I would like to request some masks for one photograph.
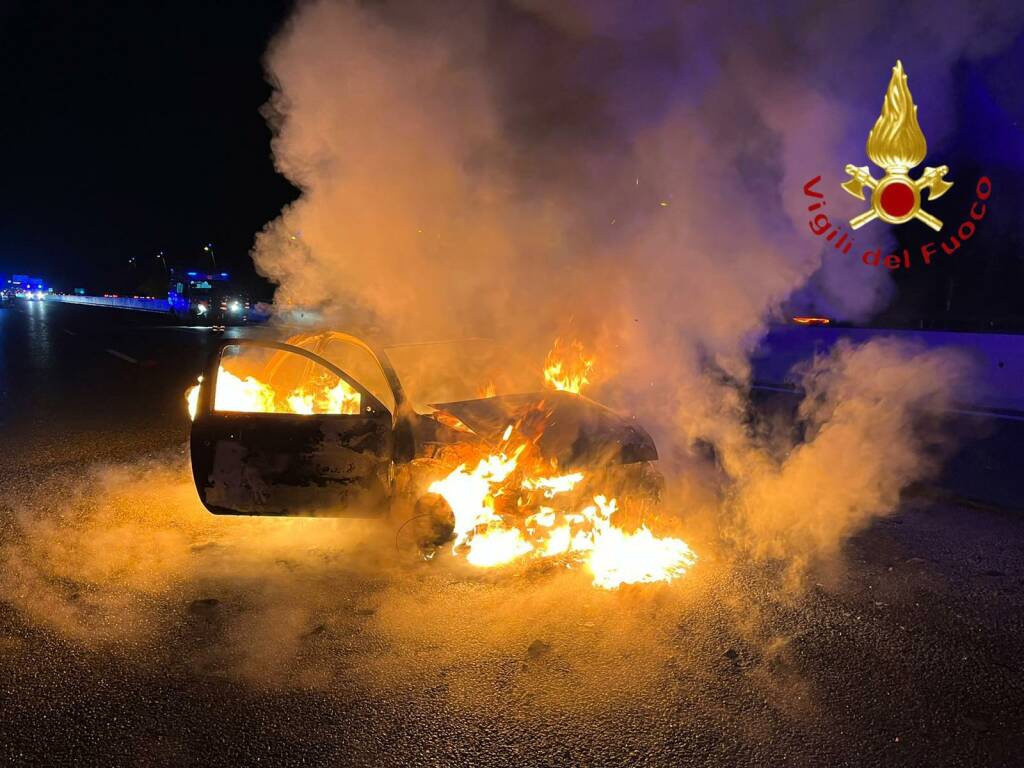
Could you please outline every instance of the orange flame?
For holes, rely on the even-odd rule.
[[[792,317],[793,322],[802,325],[826,325],[830,324],[831,320],[825,317],[809,316],[796,316]]]
[[[361,398],[359,393],[341,378],[334,386],[300,387],[280,399],[273,387],[251,376],[243,378],[236,376],[221,366],[218,371],[214,401],[214,410],[255,413],[286,413],[302,415],[325,414],[360,414]],[[187,390],[185,396],[190,417],[194,420],[197,412],[200,383]]]
[[[538,558],[561,557],[565,565],[581,564],[590,571],[595,586],[610,590],[629,583],[668,582],[684,574],[697,561],[697,556],[681,538],[656,537],[645,525],[630,533],[616,526],[612,519],[618,509],[618,500],[601,495],[591,496],[592,502],[576,507],[569,495],[585,479],[585,473],[548,474],[552,468],[528,456],[526,441],[511,451],[506,447],[481,459],[472,471],[463,463],[444,478],[431,483],[428,490],[445,498],[455,517],[453,554],[464,555],[468,562],[481,568],[503,565],[524,557]],[[502,501],[513,506],[522,524],[512,523],[498,510]],[[532,506],[523,499],[531,491],[539,494],[542,501]],[[505,432],[505,443],[510,439],[511,427]]]
[[[567,345],[563,345],[561,339],[556,339],[545,360],[544,375],[546,385],[556,390],[579,394],[589,382],[597,358],[587,353],[577,339]]]

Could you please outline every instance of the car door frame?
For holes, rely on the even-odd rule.
[[[209,357],[198,394],[195,418],[190,433],[190,455],[194,483],[203,505],[214,514],[241,514],[270,515],[295,513],[246,513],[207,502],[207,484],[209,480],[209,472],[205,478],[196,472],[197,459],[192,449],[197,433],[201,438],[204,432],[216,432],[212,419],[222,420],[225,425],[258,422],[263,419],[273,420],[275,424],[292,422],[298,425],[308,425],[311,419],[353,418],[357,414],[315,414],[311,416],[289,413],[267,413],[223,410],[214,410],[217,381],[224,350],[229,347],[257,347],[277,350],[300,356],[336,375],[360,394],[360,415],[367,418],[387,416],[390,438],[390,454],[384,458],[393,465],[396,460],[396,431],[397,417],[361,384],[333,363],[317,354],[287,343],[257,339],[221,339],[216,345]],[[399,403],[400,392],[394,392],[397,411]],[[208,462],[211,472],[215,461],[213,456]],[[385,370],[389,385],[394,377]]]

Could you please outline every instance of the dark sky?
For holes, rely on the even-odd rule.
[[[271,94],[261,64],[268,40],[286,19],[291,3],[235,0],[202,3],[9,1],[0,3],[0,91],[0,146],[4,147],[3,182],[0,186],[0,272],[40,272],[58,287],[123,285],[132,279],[128,259],[135,256],[146,272],[162,249],[172,264],[209,267],[201,246],[211,241],[221,268],[252,275],[248,253],[254,234],[297,194],[272,168],[269,131],[258,110]]]

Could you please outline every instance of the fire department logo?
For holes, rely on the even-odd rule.
[[[872,176],[867,166],[846,165],[845,171],[852,177],[840,186],[850,194],[864,201],[864,187],[871,189],[871,209],[850,219],[851,229],[857,229],[877,218],[891,224],[901,224],[915,218],[939,232],[943,225],[941,220],[921,209],[921,192],[927,188],[929,202],[943,195],[954,184],[943,179],[949,171],[948,166],[926,167],[917,181],[910,178],[909,171],[923,161],[927,149],[926,140],[917,120],[917,108],[913,102],[901,61],[896,62],[880,115],[869,134],[866,147],[867,155],[874,164],[885,170],[885,175],[878,181]]]

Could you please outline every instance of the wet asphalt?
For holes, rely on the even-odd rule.
[[[206,516],[191,497],[184,457],[188,426],[180,396],[199,371],[214,332],[168,325],[163,317],[84,307],[20,302],[0,309],[0,761],[12,765],[285,765],[1012,766],[1024,763],[1024,523],[1020,512],[956,500],[939,489],[919,489],[897,511],[849,540],[840,560],[807,574],[803,589],[788,589],[782,565],[751,564],[704,544],[699,531],[691,542],[706,558],[677,584],[599,594],[579,576],[536,571],[484,576],[439,564],[392,563],[372,528],[353,537],[335,527],[288,533]]]

